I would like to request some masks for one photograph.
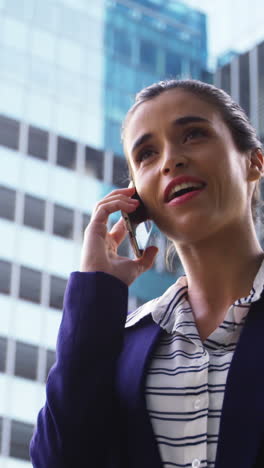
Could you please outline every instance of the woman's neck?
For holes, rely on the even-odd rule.
[[[252,286],[255,277],[263,259],[264,255],[253,228],[250,233],[241,227],[238,230],[234,229],[224,233],[219,233],[210,239],[208,239],[191,244],[177,246],[177,250],[185,271],[188,283],[188,298],[193,310],[197,325],[201,335],[206,337],[222,322],[229,306],[237,299],[248,295]]]

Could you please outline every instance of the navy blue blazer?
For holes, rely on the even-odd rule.
[[[148,315],[133,327],[124,329],[127,311],[128,288],[119,280],[104,273],[84,273],[74,272],[70,277],[65,294],[63,315],[57,342],[57,360],[50,372],[47,382],[47,397],[45,405],[39,414],[35,431],[30,447],[33,468],[162,468],[161,460],[146,407],[144,392],[146,372],[152,353],[162,329]],[[215,468],[264,468],[264,297],[251,306],[229,370],[224,398]]]

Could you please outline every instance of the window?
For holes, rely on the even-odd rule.
[[[221,86],[226,92],[230,94],[231,90],[231,69],[230,64],[226,64],[228,65],[223,66],[221,70],[221,77],[222,79]]]
[[[127,60],[130,60],[131,54],[132,53],[131,42],[128,35],[127,31],[124,29],[116,29],[114,30],[113,41],[114,53],[116,53],[122,56]]]
[[[123,154],[123,150],[122,145],[120,139],[120,121],[115,120],[108,118],[106,118],[104,124],[105,122],[105,128],[104,147],[114,152],[114,153],[122,155]],[[140,87],[137,88],[140,89]]]
[[[33,434],[34,426],[31,424],[24,423],[19,421],[14,421],[14,419],[11,423],[11,432],[10,455],[11,457],[18,458],[24,460],[30,460],[29,451],[29,444]]]
[[[49,350],[47,350],[47,354],[46,371],[46,377],[47,377],[49,372],[51,368],[55,362],[56,358],[56,354],[55,351]]]
[[[76,165],[76,142],[73,141],[62,137],[58,137],[57,161],[57,164],[64,167],[68,168],[75,169]]]
[[[176,77],[180,75],[181,73],[181,61],[179,57],[179,55],[174,55],[176,54],[169,51],[166,54],[165,63],[165,67],[166,75],[168,75],[168,77]]]
[[[37,367],[38,355],[38,350],[37,346],[32,345],[18,341],[16,344],[15,370],[15,375],[24,378],[35,380],[36,378]]]
[[[155,70],[156,69],[157,59],[157,50],[150,41],[146,40],[142,40],[140,44],[140,62],[142,65]]]
[[[69,239],[73,239],[73,227],[74,217],[73,210],[56,204],[54,206],[53,230],[53,234]]]
[[[67,280],[59,277],[53,276],[51,276],[50,281],[50,299],[49,303],[50,307],[51,307],[62,310],[63,306],[63,301],[65,289],[67,284]]]
[[[123,157],[114,156],[113,169],[113,184],[119,187],[127,187],[127,186],[129,182],[128,171],[126,159]]]
[[[60,17],[59,13],[62,7],[50,1],[36,0],[36,4],[34,10],[34,15],[33,22],[35,27],[43,28],[58,35],[58,26],[60,21]]]
[[[33,0],[12,0],[11,2],[7,1],[5,3],[5,12],[10,16],[16,17],[19,21],[26,21],[32,17],[33,12],[34,8],[34,4]]]
[[[10,294],[11,274],[11,263],[7,262],[3,260],[0,260],[0,293],[9,294]]]
[[[28,154],[37,158],[45,160],[48,158],[48,134],[47,132],[36,127],[31,126],[29,127],[28,148]]]
[[[249,52],[239,55],[239,66],[240,70],[239,70],[240,92],[240,104],[247,114],[248,116],[250,111],[249,104],[250,91],[249,86],[250,82],[249,71]]]
[[[0,417],[0,443],[2,446],[2,439],[3,425],[3,419],[4,418]]]
[[[83,234],[85,230],[90,221],[91,217],[89,214],[84,213],[83,216],[82,230]]]
[[[20,278],[19,297],[23,299],[31,301],[36,303],[40,303],[41,281],[41,272],[22,266],[20,272]]]
[[[33,196],[25,195],[24,214],[24,224],[31,227],[42,230],[44,229],[45,207],[45,202],[42,200]]]
[[[4,337],[0,337],[0,372],[5,372],[6,366],[6,362],[7,344],[7,339]]]
[[[97,178],[102,180],[103,178],[103,152],[97,150],[86,146],[85,149],[85,169],[88,175],[91,175],[97,177]]]
[[[2,145],[8,147],[12,149],[18,149],[19,141],[19,122],[15,120],[5,117],[2,115],[0,115],[0,145]]]
[[[81,35],[81,31],[85,32],[85,25],[86,27],[86,34],[89,35],[87,25],[87,17],[84,16],[84,12],[63,6],[60,6],[60,29],[61,35],[73,40],[73,41],[77,41]]]
[[[13,221],[15,216],[15,206],[16,192],[3,186],[0,186],[0,217],[3,218]]]

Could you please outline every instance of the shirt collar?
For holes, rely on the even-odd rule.
[[[144,304],[133,312],[128,315],[125,327],[130,327],[136,324],[146,316],[152,314],[153,320],[168,332],[171,333],[177,328],[187,314],[191,312],[191,308],[187,298],[188,287],[186,276],[182,276],[177,279],[177,281],[168,288],[163,295]],[[248,309],[251,303],[257,301],[260,297],[264,288],[264,260],[263,260],[255,278],[252,287],[248,296],[236,300],[229,310],[232,309],[235,321],[239,323],[241,308],[245,307]]]

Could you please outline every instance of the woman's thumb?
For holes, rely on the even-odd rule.
[[[155,246],[150,246],[144,251],[143,256],[136,260],[136,261],[142,272],[146,271],[152,267],[156,256],[158,252],[158,248]]]

